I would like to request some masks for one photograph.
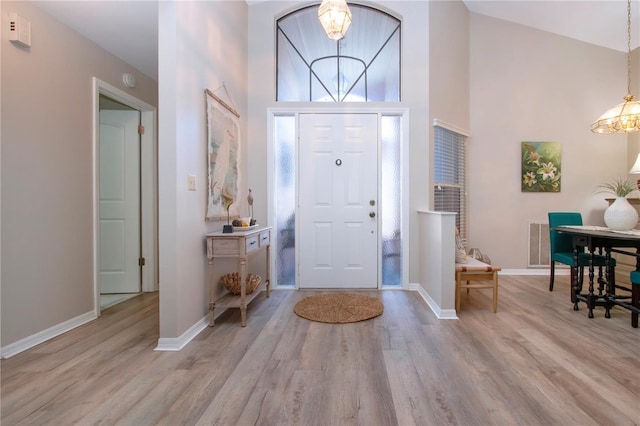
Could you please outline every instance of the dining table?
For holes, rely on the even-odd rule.
[[[630,310],[632,314],[632,324],[633,328],[638,328],[638,315],[640,311],[640,307],[634,305],[631,297],[626,294],[617,294],[616,289],[621,289],[631,292],[631,288],[616,285],[615,280],[614,270],[611,266],[611,253],[635,257],[636,270],[640,271],[640,230],[636,229],[628,230],[613,230],[604,226],[573,225],[557,226],[551,230],[559,233],[571,235],[573,241],[574,265],[578,264],[578,253],[587,250],[591,255],[588,267],[588,275],[589,279],[587,292],[583,293],[582,283],[579,278],[578,267],[574,266],[573,281],[571,285],[571,297],[574,304],[574,310],[578,310],[578,303],[583,302],[587,304],[589,318],[594,318],[593,309],[598,306],[603,306],[605,310],[605,317],[609,319],[612,306],[618,306]],[[605,262],[604,271],[599,270],[597,280],[593,259],[596,254],[605,255]]]

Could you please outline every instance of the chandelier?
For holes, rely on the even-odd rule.
[[[592,132],[605,134],[624,133],[628,133],[640,131],[640,102],[634,100],[634,96],[631,93],[631,1],[628,0],[627,11],[627,36],[628,46],[627,57],[627,94],[624,98],[624,102],[608,110],[596,121],[591,126]]]
[[[318,9],[318,18],[330,40],[339,40],[343,38],[351,23],[352,17],[351,13],[345,0],[323,0]]]

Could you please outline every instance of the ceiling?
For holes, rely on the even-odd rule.
[[[58,20],[67,25],[148,76],[157,81],[158,75],[157,65],[158,61],[158,1],[137,1],[91,0],[77,1],[39,0],[34,3]]]
[[[625,52],[627,51],[627,0],[559,1],[548,0],[520,1],[463,0],[468,9],[473,12],[509,21],[605,47]],[[631,0],[631,31],[631,50],[640,46],[640,0]]]
[[[157,80],[158,42],[158,1],[113,1],[95,0],[75,1],[41,0],[33,2],[48,13],[148,76]],[[623,52],[627,52],[627,33],[626,29],[627,9],[625,0],[597,0],[591,1],[569,0],[565,1],[543,0],[519,1],[463,0],[471,12],[495,17]],[[640,0],[632,0],[632,27],[631,46],[632,50],[640,46]],[[246,0],[249,5],[267,0]],[[306,4],[307,0],[299,0]]]

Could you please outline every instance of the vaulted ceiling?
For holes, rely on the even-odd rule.
[[[45,11],[150,77],[157,80],[158,42],[158,1],[68,1],[48,0],[34,2]],[[627,4],[625,0],[564,1],[543,0],[517,1],[465,0],[465,4],[470,11],[514,22],[620,51],[627,51],[627,34],[626,30]],[[640,0],[632,0],[632,50],[640,46]],[[267,0],[246,0],[249,5]],[[301,4],[308,4],[307,0],[300,0]]]

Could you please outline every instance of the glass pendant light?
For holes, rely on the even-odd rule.
[[[342,39],[351,23],[352,17],[351,13],[345,0],[323,0],[318,10],[318,17],[329,39],[334,40],[338,40]]]
[[[621,133],[628,133],[640,131],[640,102],[636,101],[631,93],[631,1],[628,0],[627,15],[627,29],[628,41],[627,64],[627,94],[624,98],[624,102],[608,110],[595,122],[591,126],[591,130],[596,133],[608,134]]]

